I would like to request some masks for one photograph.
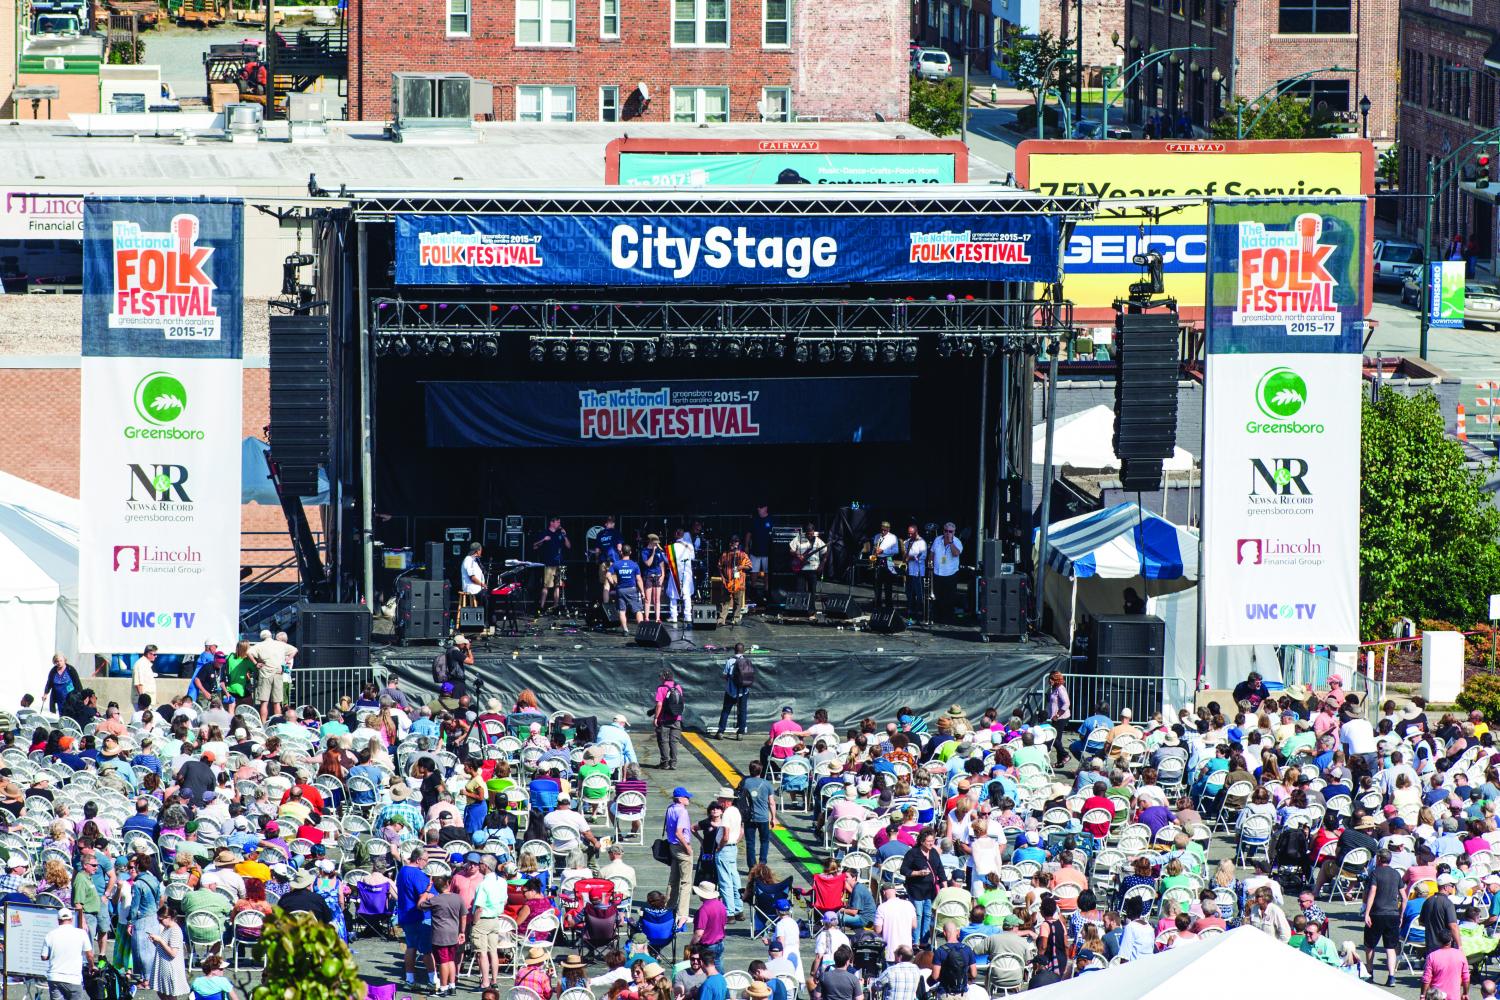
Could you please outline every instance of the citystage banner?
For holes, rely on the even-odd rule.
[[[238,634],[242,361],[242,206],[237,200],[90,198],[84,204],[84,278],[81,423],[80,648],[95,653],[132,652],[151,642],[165,652],[199,652],[206,637],[224,643]]]
[[[400,215],[396,217],[396,279],[399,284],[533,286],[772,285],[981,280],[1044,282],[1058,281],[1060,221],[1045,215],[982,216],[584,216],[578,215],[524,216]]]
[[[575,447],[742,444],[901,442],[910,437],[911,377],[880,377],[863,379],[805,378],[741,380],[682,380],[585,384],[570,382],[430,382],[425,385],[428,447]]]
[[[1355,644],[1358,640],[1358,608],[1362,294],[1367,240],[1364,198],[1214,202],[1210,210],[1210,281],[1204,463],[1204,611],[1206,644]]]
[[[950,153],[734,153],[712,154],[660,152],[624,152],[619,155],[619,185],[637,187],[682,187],[751,186],[789,184],[950,184],[955,182],[955,156]]]

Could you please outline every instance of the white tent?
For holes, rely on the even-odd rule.
[[[1027,992],[1027,1000],[1091,1000],[1106,996],[1116,1000],[1169,1000],[1191,996],[1212,997],[1216,1000],[1259,1000],[1279,988],[1325,1000],[1389,1000],[1388,992],[1300,952],[1251,927],[1239,927],[1207,941],[1185,943],[1170,950]]]
[[[1079,470],[1111,470],[1120,468],[1119,460],[1114,453],[1112,443],[1115,414],[1111,408],[1102,404],[1056,419],[1054,429],[1053,463],[1056,468],[1068,467]],[[1167,472],[1188,472],[1194,468],[1194,458],[1186,450],[1174,446],[1174,455],[1163,463]],[[1033,426],[1032,459],[1034,464],[1043,464],[1046,424],[1042,422]]]
[[[10,668],[0,673],[0,704],[14,706],[25,692],[39,693],[52,654],[62,651],[72,663],[77,659],[79,501],[0,471],[0,611],[0,634],[5,635]],[[79,670],[91,674],[91,664]]]

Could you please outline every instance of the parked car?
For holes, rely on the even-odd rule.
[[[948,79],[952,72],[952,62],[947,52],[941,49],[925,48],[917,51],[913,57],[912,72],[925,79],[934,80]]]
[[[1494,284],[1469,280],[1465,284],[1465,301],[1464,320],[1465,326],[1485,326],[1493,330],[1500,330],[1500,287]],[[1421,299],[1421,276],[1419,272],[1411,275],[1404,280],[1401,289],[1401,300],[1403,304],[1420,307]]]
[[[1406,279],[1417,274],[1422,265],[1423,256],[1421,247],[1413,243],[1385,240],[1376,240],[1373,248],[1374,270],[1374,283],[1376,288],[1393,289],[1401,287]]]
[[[1072,138],[1096,140],[1106,138],[1105,130],[1102,121],[1082,117],[1074,123]],[[1130,128],[1113,124],[1108,127],[1107,139],[1133,139],[1133,134]]]

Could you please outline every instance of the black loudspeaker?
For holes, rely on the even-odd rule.
[[[1159,617],[1142,615],[1107,615],[1096,618],[1091,624],[1089,638],[1089,664],[1092,671],[1100,675],[1161,677],[1164,671],[1165,625]]]
[[[692,626],[695,631],[711,631],[718,628],[718,608],[712,605],[695,604],[692,609]]]
[[[408,576],[401,579],[397,586],[398,606],[416,611],[441,611],[446,609],[450,603],[451,584],[442,580],[430,580]]]
[[[873,613],[870,620],[870,631],[882,634],[896,634],[906,630],[906,619],[904,614],[894,609],[884,609]]]
[[[272,315],[269,319],[269,343],[270,447],[283,489],[300,496],[318,493],[318,467],[330,464],[333,423],[329,321],[328,316]]]
[[[370,645],[366,644],[300,644],[293,672],[301,668],[366,667],[370,665]]]
[[[997,638],[1010,641],[1018,641],[1025,635],[1025,585],[1028,578],[1021,574],[984,576],[979,578],[980,596],[980,608],[979,623],[981,634],[987,638]]]
[[[458,628],[463,629],[482,629],[486,627],[485,609],[481,607],[465,607],[458,609]]]
[[[851,595],[827,595],[822,598],[824,616],[832,620],[847,620],[858,617],[861,613],[861,609],[856,599]]]
[[[403,641],[432,641],[444,639],[451,631],[451,612],[443,610],[423,609],[398,609],[397,629]]]
[[[1178,317],[1175,312],[1161,313],[1121,313],[1116,317],[1116,336],[1118,371],[1115,387],[1115,423],[1112,441],[1115,454],[1121,461],[1121,483],[1125,490],[1142,491],[1160,488],[1162,472],[1161,461],[1173,455],[1177,418],[1177,382],[1179,370]]]
[[[371,615],[365,606],[354,604],[324,604],[302,603],[297,608],[297,642],[299,647],[309,645],[369,645],[371,633]]]
[[[427,580],[440,581],[445,580],[445,543],[441,542],[430,541],[425,544],[427,575]]]
[[[665,648],[671,644],[671,637],[664,623],[652,621],[638,623],[634,640],[637,645],[656,648]]]
[[[981,544],[981,561],[980,565],[983,573],[993,576],[1000,574],[1000,565],[1009,561],[1005,558],[1007,545],[1004,540],[996,539],[984,539]]]
[[[793,592],[777,591],[774,596],[776,606],[780,614],[786,617],[812,617],[815,613],[811,594],[806,592]]]

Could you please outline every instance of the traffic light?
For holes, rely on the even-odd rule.
[[[1475,185],[1476,189],[1485,189],[1489,186],[1490,180],[1490,164],[1491,158],[1489,153],[1481,153],[1477,158],[1477,175]]]

